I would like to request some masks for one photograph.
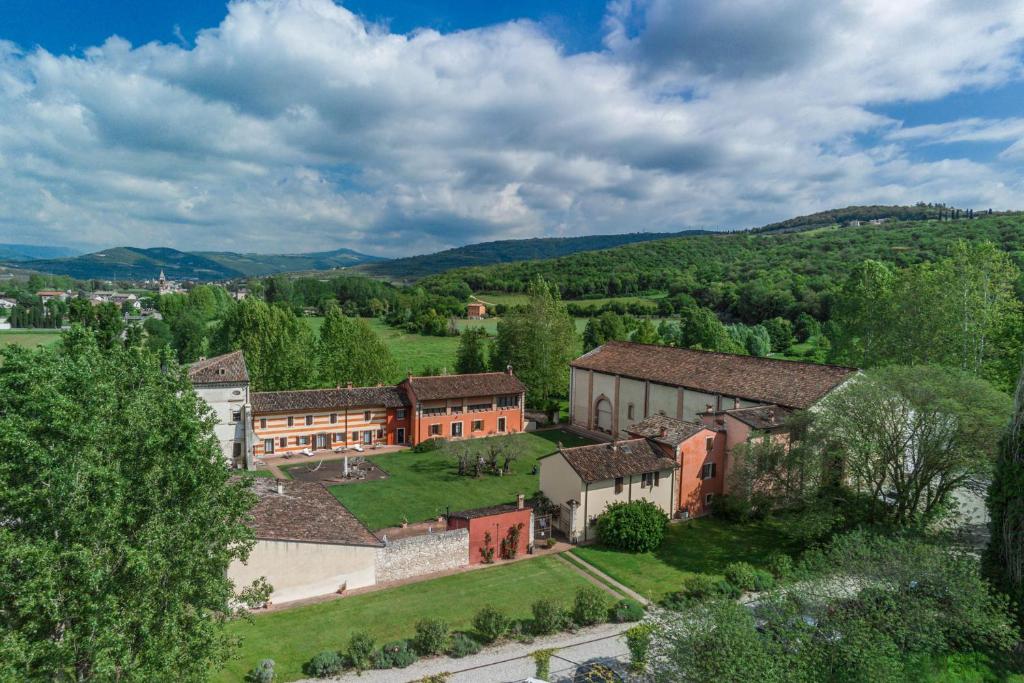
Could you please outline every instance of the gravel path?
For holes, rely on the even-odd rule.
[[[408,683],[436,673],[451,672],[449,683],[508,683],[525,680],[535,674],[535,664],[530,654],[541,649],[554,648],[558,650],[551,659],[552,681],[570,680],[578,664],[602,660],[621,668],[629,664],[628,649],[621,634],[635,624],[603,624],[570,633],[564,633],[537,639],[529,644],[514,642],[486,649],[479,654],[459,659],[440,657],[421,660],[404,669],[374,670],[360,674],[350,673],[330,680],[347,683]],[[324,679],[305,679],[302,683],[318,683]]]

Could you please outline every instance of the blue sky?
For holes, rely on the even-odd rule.
[[[1024,13],[1016,0],[906,0],[902,2],[636,0],[541,2],[238,0],[234,3],[136,0],[6,0],[0,32],[0,242],[73,245],[85,249],[122,245],[277,252],[347,247],[381,255],[420,253],[470,242],[517,237],[754,226],[813,211],[860,203],[943,202],[967,208],[1024,208]]]

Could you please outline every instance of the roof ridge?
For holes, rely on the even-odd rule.
[[[676,350],[733,358],[747,358],[760,362],[772,362],[782,364],[792,364],[806,366],[835,368],[856,371],[860,369],[856,367],[826,363],[818,363],[794,359],[776,358],[765,356],[754,356],[747,354],[741,354],[692,348],[688,348],[630,341],[626,340],[609,340],[602,345],[576,358],[573,362],[586,357],[604,346],[616,345],[623,346],[636,346]]]
[[[265,391],[253,392],[253,394],[260,395],[292,393],[304,393],[334,391],[350,391],[360,389],[397,389],[397,385],[387,384],[380,386],[327,387],[320,388],[300,389]]]
[[[604,447],[605,446],[619,445],[626,443],[641,441],[646,441],[647,437],[634,437],[636,438],[622,439],[616,439],[612,441],[601,442],[590,444],[586,444],[559,449],[560,452],[570,451],[598,446]]]

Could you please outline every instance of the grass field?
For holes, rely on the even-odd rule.
[[[732,562],[745,561],[757,566],[763,564],[773,551],[794,551],[778,522],[770,520],[748,523],[733,523],[707,518],[669,525],[665,540],[659,549],[650,553],[628,553],[595,546],[578,547],[573,552],[605,573],[650,599],[659,600],[667,594],[680,589],[684,580],[696,574],[721,575],[726,565]]]
[[[247,672],[263,658],[275,659],[275,681],[290,681],[303,677],[302,665],[323,650],[345,650],[350,634],[363,629],[375,637],[377,644],[413,636],[416,621],[429,617],[444,618],[454,630],[470,630],[473,615],[483,606],[492,605],[514,618],[528,618],[532,601],[543,599],[557,600],[568,606],[577,588],[587,585],[586,580],[554,557],[541,557],[513,564],[483,569],[309,606],[255,616],[251,622],[239,621],[229,625],[230,632],[241,639],[240,652],[213,679],[224,683],[241,681]]]
[[[0,346],[10,344],[18,345],[33,348],[40,346],[47,346],[56,342],[61,334],[59,330],[48,329],[44,330],[18,329],[11,330],[0,330]]]
[[[539,476],[531,473],[539,457],[554,452],[560,440],[566,447],[590,443],[568,432],[551,430],[510,436],[519,448],[519,459],[512,464],[510,474],[502,476],[486,475],[480,479],[458,475],[456,461],[444,450],[422,453],[407,451],[373,457],[373,462],[390,474],[389,479],[335,486],[328,489],[355,515],[374,530],[401,524],[405,520],[413,523],[437,517],[448,509],[452,512],[515,501],[518,492],[530,497],[539,490]],[[487,444],[486,438],[465,442],[482,450]]]

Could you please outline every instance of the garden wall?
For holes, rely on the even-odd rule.
[[[465,566],[469,563],[469,532],[465,528],[448,531],[421,535],[391,541],[384,547],[378,549],[376,559],[376,579],[378,583],[403,579]]]

